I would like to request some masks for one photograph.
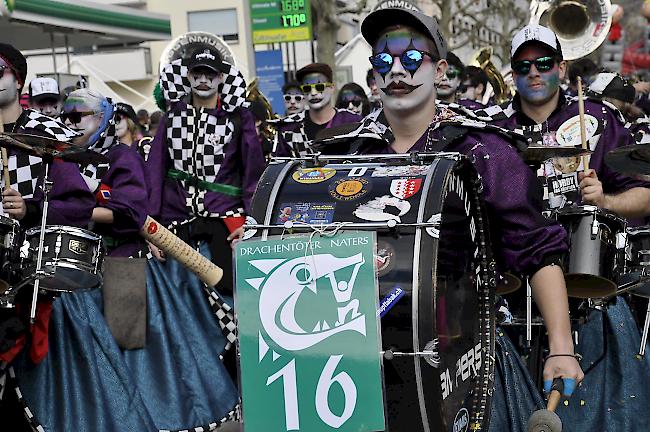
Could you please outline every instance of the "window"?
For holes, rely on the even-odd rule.
[[[226,42],[238,42],[238,19],[236,9],[224,9],[219,10],[188,12],[188,31],[202,31],[212,33],[222,37]]]

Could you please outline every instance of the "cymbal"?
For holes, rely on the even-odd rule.
[[[650,174],[650,144],[635,144],[614,149],[605,155],[605,161],[608,166],[615,171],[626,174],[637,174],[646,175]]]
[[[573,147],[553,146],[530,146],[522,152],[521,157],[527,162],[536,162],[540,163],[553,158],[558,158],[577,157],[592,154],[591,150]]]
[[[17,133],[0,133],[0,147],[6,147],[13,148],[38,157],[46,157],[59,158],[71,162],[82,164],[95,164],[108,162],[107,157],[99,153],[76,146],[74,144],[60,141],[50,138],[37,135]]]

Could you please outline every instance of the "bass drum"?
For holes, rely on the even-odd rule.
[[[488,430],[490,399],[493,384],[495,323],[492,308],[495,282],[487,233],[486,219],[477,190],[477,175],[468,161],[459,154],[446,157],[431,158],[419,165],[399,156],[387,163],[362,163],[328,164],[319,168],[302,168],[298,160],[270,165],[260,180],[253,204],[253,216],[258,224],[267,226],[255,235],[279,235],[292,224],[331,225],[338,223],[365,224],[342,229],[376,229],[378,242],[376,259],[378,268],[382,340],[385,401],[388,431],[467,431],[472,426]]]

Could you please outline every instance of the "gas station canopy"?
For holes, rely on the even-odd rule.
[[[139,43],[144,41],[167,40],[171,38],[171,26],[169,16],[127,7],[82,0],[0,0],[0,31],[2,42],[9,43],[21,50],[41,49],[48,47],[69,47],[112,46]]]

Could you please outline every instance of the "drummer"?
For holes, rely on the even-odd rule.
[[[372,63],[376,81],[381,91],[383,110],[373,112],[362,121],[362,127],[346,136],[352,143],[351,152],[392,154],[416,151],[457,151],[470,156],[482,178],[483,190],[500,267],[515,268],[531,277],[535,297],[543,314],[551,342],[551,355],[543,368],[545,381],[559,376],[565,380],[565,392],[570,394],[583,375],[575,357],[571,338],[566,290],[558,256],[566,251],[566,233],[560,226],[541,217],[541,200],[530,200],[538,195],[536,179],[506,140],[483,124],[471,123],[442,106],[437,106],[435,84],[446,72],[446,44],[433,18],[406,9],[390,8],[372,12],[362,23],[362,34],[373,49]],[[498,334],[496,391],[491,418],[492,429],[500,431],[523,429],[532,411],[543,406],[541,394],[529,385],[530,379],[521,374],[525,367],[511,368],[505,365],[520,364],[506,336]],[[505,381],[513,383],[514,387],[506,386]]]
[[[582,354],[585,367],[595,365],[575,397],[585,401],[591,408],[588,412],[576,402],[559,408],[560,417],[576,431],[601,430],[603,424],[619,424],[620,429],[608,426],[608,430],[635,430],[644,428],[645,421],[635,413],[650,402],[650,392],[647,383],[650,378],[650,362],[647,358],[640,361],[633,360],[633,354],[639,345],[638,329],[628,306],[622,298],[614,298],[602,310],[592,310],[585,323],[578,328],[579,341],[578,350]],[[489,114],[500,126],[525,132],[531,145],[580,146],[579,105],[576,99],[568,97],[559,85],[565,77],[566,67],[558,37],[548,28],[537,25],[527,25],[514,36],[511,49],[511,63],[517,92],[511,102],[485,109],[476,115]],[[594,152],[588,157],[590,169],[584,169],[582,158],[555,159],[544,164],[539,173],[544,178],[547,209],[556,210],[580,204],[587,204],[615,212],[628,219],[628,226],[642,224],[644,218],[650,215],[650,183],[634,179],[617,173],[604,163],[604,156],[616,147],[634,144],[634,139],[616,112],[599,101],[585,99],[585,127],[589,148]],[[605,333],[603,321],[616,331]],[[595,391],[607,387],[611,392]],[[635,395],[634,399],[627,399],[629,395]]]
[[[48,137],[67,142],[77,134],[58,121],[33,110],[21,108],[19,99],[27,74],[27,62],[22,53],[12,45],[0,43],[0,121],[6,132],[19,132]],[[9,175],[11,182],[9,190],[2,180],[2,214],[20,221],[22,229],[40,224],[43,195],[41,187],[44,173],[41,159],[26,152],[9,149]],[[47,222],[53,224],[83,226],[89,222],[94,198],[82,178],[76,164],[57,160],[51,166],[49,178],[53,181]],[[3,309],[0,319],[0,376],[4,373],[2,364],[10,364],[26,345],[28,339],[25,335],[30,298],[25,298],[21,316],[16,316],[16,309]],[[36,363],[44,358],[48,350],[48,325],[52,302],[41,296],[37,308],[36,324],[31,335],[30,357]],[[0,405],[0,416],[6,424],[21,421],[22,416],[15,401],[10,400],[15,395],[12,388],[0,393],[5,398]],[[29,289],[20,291],[21,295]]]
[[[538,25],[528,25],[519,31],[513,38],[511,50],[511,64],[517,91],[512,101],[476,112],[480,116],[487,116],[496,124],[512,130],[520,130],[530,138],[530,145],[549,145],[580,146],[579,113],[577,99],[568,97],[559,85],[565,78],[567,68],[557,36],[548,28]],[[555,209],[580,203],[589,204],[612,211],[626,218],[633,218],[633,224],[640,223],[640,219],[650,215],[650,184],[618,174],[604,163],[604,156],[614,148],[634,144],[633,138],[613,110],[596,101],[585,100],[586,131],[589,148],[594,152],[588,157],[589,169],[585,170],[581,158],[557,159],[545,163],[540,173],[546,182],[545,193],[549,208]]]

